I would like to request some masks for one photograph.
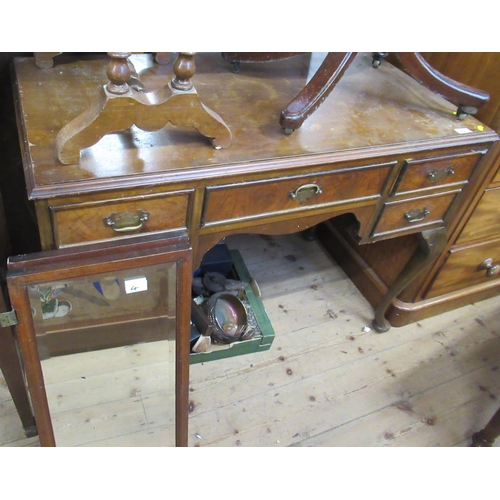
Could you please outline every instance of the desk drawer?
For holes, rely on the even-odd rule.
[[[475,167],[482,158],[483,152],[478,152],[474,151],[464,155],[452,155],[433,158],[412,159],[405,161],[391,194],[392,195],[425,189],[430,189],[441,186],[458,183],[462,184],[466,183]]]
[[[426,298],[429,298],[462,289],[471,286],[500,280],[500,240],[485,244],[452,250],[447,260],[437,276]]]
[[[269,179],[261,181],[247,182],[217,186],[207,188],[203,221],[206,226],[220,224],[230,221],[255,218],[268,215],[329,206],[339,203],[380,197],[391,168],[396,162],[387,163],[318,173],[305,176],[293,176],[277,179]]]
[[[442,194],[431,196],[415,198],[409,200],[386,203],[383,209],[382,214],[375,228],[374,236],[410,229],[414,227],[419,228],[441,222],[443,222],[445,214],[456,196],[457,192]]]
[[[187,219],[190,192],[175,192],[143,196],[124,199],[116,199],[95,201],[86,203],[51,206],[51,212],[56,248],[81,243],[93,242],[129,236],[135,234],[161,232],[187,228]]]

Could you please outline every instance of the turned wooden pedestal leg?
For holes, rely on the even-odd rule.
[[[472,437],[472,447],[491,447],[495,441],[500,435],[500,408],[497,411],[485,427],[480,431],[475,433]]]
[[[326,98],[334,88],[354,59],[357,54],[353,52],[343,53],[339,53],[329,52],[316,72],[300,93],[290,102],[282,112],[280,116],[280,123],[285,134],[289,135],[296,129],[300,127],[307,118],[314,113],[314,112]]]
[[[447,238],[445,228],[438,229],[424,231],[419,234],[419,246],[407,264],[389,288],[386,294],[378,305],[375,311],[375,318],[372,325],[376,332],[381,333],[388,331],[391,326],[385,315],[392,302],[402,290],[403,290],[421,273],[434,262],[447,244]]]
[[[458,106],[456,116],[459,119],[464,119],[467,115],[475,113],[488,102],[489,95],[481,90],[465,85],[450,78],[440,73],[429,64],[425,60],[419,53],[413,52],[406,52],[402,53],[398,52],[396,55],[400,61],[415,79],[437,94],[441,95]]]
[[[343,53],[330,52],[316,72],[302,90],[287,106],[282,112],[280,118],[280,123],[285,134],[289,135],[303,123],[319,106],[331,92],[355,58],[357,53],[353,52]],[[395,53],[402,64],[414,78],[434,92],[438,93],[458,106],[456,114],[457,119],[464,119],[468,114],[473,114],[488,102],[488,94],[472,87],[457,82],[443,75],[429,65],[418,52]],[[233,71],[239,74],[240,62],[271,62],[292,57],[301,53],[246,53],[226,52],[221,55],[233,65]],[[387,56],[388,52],[373,52],[372,66],[377,68]]]
[[[356,53],[341,53],[329,52],[318,69],[309,81],[300,92],[282,111],[280,117],[280,124],[285,134],[289,135],[296,129],[302,126],[303,122],[315,111],[331,92],[355,58]],[[240,73],[240,63],[258,62],[268,63],[289,58],[301,54],[300,52],[264,53],[223,52],[222,57],[233,65],[233,72]]]
[[[78,164],[82,150],[92,146],[107,134],[128,130],[134,125],[144,131],[157,131],[169,123],[175,126],[189,126],[208,138],[215,149],[227,148],[231,142],[231,132],[220,116],[202,103],[191,80],[195,73],[194,53],[180,53],[173,66],[175,77],[166,85],[158,90],[147,92],[135,89],[131,84],[132,71],[127,58],[132,54],[114,52],[107,54],[112,58],[107,70],[109,83],[101,88],[99,96],[90,107],[60,130],[56,138],[56,144],[59,161],[64,164]]]

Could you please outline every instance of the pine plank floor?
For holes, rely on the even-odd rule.
[[[272,348],[268,351],[194,365],[190,369],[190,398],[189,443],[190,447],[467,447],[473,432],[483,427],[500,405],[500,298],[494,298],[381,334],[374,333],[369,327],[373,314],[372,309],[345,274],[317,242],[307,242],[298,234],[279,236],[241,235],[225,238],[229,247],[239,249],[250,272],[260,286],[263,301],[276,334]],[[172,427],[158,409],[167,396],[148,387],[147,375],[155,372],[154,367],[144,367],[143,386],[126,387],[127,398],[120,399],[121,409],[132,419],[116,418],[105,424],[114,426],[113,439],[103,438],[100,433],[68,436],[68,444],[83,446],[160,446],[169,442]],[[38,446],[38,439],[25,437],[4,380],[0,377],[0,445],[5,447]],[[90,401],[78,403],[87,408],[100,403]],[[81,410],[81,420],[90,418],[88,412]],[[118,399],[121,392],[115,388]]]

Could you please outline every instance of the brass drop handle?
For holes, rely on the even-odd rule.
[[[322,188],[318,185],[314,183],[306,184],[299,187],[289,192],[289,196],[300,204],[304,203],[315,196],[322,193]]]
[[[135,215],[128,212],[121,214],[113,213],[103,219],[104,226],[109,226],[116,232],[132,232],[142,228],[143,222],[148,220],[150,213],[142,210],[138,209]]]
[[[450,175],[456,174],[453,168],[451,167],[447,167],[440,169],[436,169],[428,173],[427,178],[433,183],[435,183]]]
[[[420,222],[420,221],[424,220],[426,216],[430,213],[429,209],[426,207],[422,208],[424,209],[417,209],[411,210],[405,213],[404,216],[406,220],[410,223]]]
[[[498,275],[500,272],[500,265],[494,265],[493,263],[493,259],[491,258],[487,258],[478,266],[478,270],[486,270],[486,276],[488,277],[492,277]]]

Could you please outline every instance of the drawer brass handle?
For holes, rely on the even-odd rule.
[[[428,208],[424,207],[423,209],[416,209],[406,212],[404,216],[406,220],[410,223],[420,222],[420,221],[424,220],[427,215],[429,215],[430,211],[429,212]]]
[[[489,259],[485,259],[478,267],[478,270],[485,270],[486,272],[486,276],[488,277],[492,277],[498,275],[500,272],[500,265],[494,265],[493,263],[493,259],[491,258],[487,258]]]
[[[448,176],[456,173],[452,167],[447,167],[449,168],[436,169],[428,173],[427,178],[433,183],[439,182],[439,181]]]
[[[322,188],[318,185],[313,183],[311,184],[306,184],[299,187],[293,190],[289,193],[290,197],[295,200],[300,204],[304,203],[315,196],[322,193]]]
[[[144,221],[148,220],[150,213],[142,210],[138,209],[136,215],[126,212],[120,215],[113,213],[103,219],[104,226],[109,226],[116,232],[130,232],[135,231],[142,228]]]

